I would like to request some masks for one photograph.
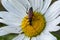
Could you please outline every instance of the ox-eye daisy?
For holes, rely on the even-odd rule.
[[[0,30],[0,36],[6,35],[10,33],[15,33],[20,34],[18,36],[12,39],[13,40],[56,40],[58,39],[51,34],[50,33],[50,32],[59,30],[60,28],[60,27],[56,25],[60,23],[60,17],[58,16],[60,12],[60,1],[58,1],[54,2],[50,7],[50,4],[52,0],[2,0],[1,2],[3,6],[7,9],[8,12],[3,11],[5,12],[1,11],[0,13],[0,17],[4,18],[2,19],[0,19],[0,22],[7,24],[9,26],[1,27]]]

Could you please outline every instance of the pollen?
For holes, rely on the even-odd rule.
[[[22,30],[26,36],[30,37],[34,37],[41,34],[41,33],[44,29],[46,25],[46,21],[44,15],[40,14],[42,13],[37,12],[33,12],[32,25],[29,24],[29,20],[28,15],[25,16],[22,21],[22,25],[21,23],[22,27],[21,25]]]

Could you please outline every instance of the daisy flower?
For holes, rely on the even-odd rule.
[[[59,30],[60,28],[60,27],[56,25],[60,23],[60,15],[59,17],[60,11],[60,1],[57,1],[55,2],[51,5],[50,5],[52,0],[1,0],[2,5],[8,10],[6,11],[1,11],[0,13],[0,17],[4,19],[0,19],[0,22],[3,23],[7,24],[7,26],[3,27],[0,28],[0,36],[2,36],[12,33],[20,34],[18,36],[12,39],[13,40],[57,40],[57,38],[51,34],[50,33],[50,32]]]

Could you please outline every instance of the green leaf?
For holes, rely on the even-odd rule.
[[[1,36],[0,35],[0,40],[11,40],[19,34],[7,34],[9,35]]]
[[[0,27],[8,26],[6,25],[8,24],[1,23],[0,22]]]
[[[2,19],[1,16],[0,19]]]
[[[59,24],[56,26],[60,26],[60,22]]]
[[[50,6],[56,1],[58,0],[52,0],[51,4],[50,5]]]
[[[3,6],[0,1],[0,11],[6,11],[6,9]],[[0,0],[1,1],[1,0]]]
[[[60,30],[58,34],[58,32],[51,32],[51,34],[52,34],[58,39],[56,40],[60,40]]]

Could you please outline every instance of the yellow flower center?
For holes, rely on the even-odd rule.
[[[35,12],[33,12],[32,25],[29,24],[29,22],[30,24],[29,19],[27,14],[23,19],[22,24],[22,30],[26,36],[30,37],[34,37],[38,35],[42,32],[45,27],[46,23],[46,21],[44,17],[41,13]]]

